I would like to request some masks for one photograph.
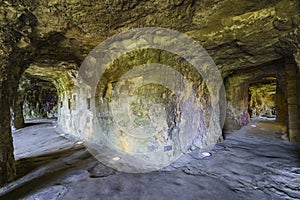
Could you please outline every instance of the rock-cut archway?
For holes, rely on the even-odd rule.
[[[57,90],[55,86],[52,82],[47,80],[43,80],[43,77],[39,78],[38,76],[33,76],[29,74],[25,71],[19,82],[18,90],[13,102],[12,109],[12,127],[17,129],[25,126],[25,122],[28,122],[34,120],[49,118],[53,118],[53,119],[57,118],[57,114],[58,98]]]
[[[279,60],[251,68],[238,70],[225,79],[227,98],[228,103],[226,120],[224,129],[225,131],[236,130],[248,124],[251,118],[262,119],[264,118],[279,122],[284,126],[283,130],[287,133],[288,123],[288,114],[287,105],[288,93],[287,89],[286,64],[286,60]]]

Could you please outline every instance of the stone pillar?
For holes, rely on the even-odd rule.
[[[294,54],[294,58],[297,64],[298,70],[298,74],[300,71],[300,51],[298,51],[298,52]]]
[[[283,91],[279,83],[280,82],[277,82],[276,93],[276,100],[275,98],[276,104],[276,121],[279,122],[283,122],[281,123],[286,124],[287,120],[287,105],[285,93]]]
[[[15,97],[14,96],[12,107],[14,114],[14,118],[13,123],[15,128],[17,129],[25,127],[25,123],[23,113],[23,96],[22,91],[18,90]]]
[[[3,45],[2,41],[0,41],[0,145],[0,186],[14,179],[16,174],[14,155],[13,141],[11,132],[10,119],[11,121],[10,112],[10,93],[11,95],[10,87],[10,83],[8,70],[9,66],[9,48]]]
[[[289,60],[287,60],[285,66],[286,73],[287,91],[287,98],[288,120],[288,128],[289,140],[292,142],[300,142],[300,75],[299,70],[297,66],[293,61]]]
[[[246,83],[242,80],[240,80],[239,76],[233,76],[226,79],[225,84],[226,90],[227,104],[226,115],[224,127],[224,131],[228,131],[237,130],[239,129],[248,123],[249,118],[248,113],[248,84]]]

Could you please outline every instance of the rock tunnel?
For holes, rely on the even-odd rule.
[[[191,1],[101,1],[20,1],[1,1],[0,6],[0,58],[0,107],[1,111],[0,128],[0,185],[12,181],[16,174],[12,136],[12,131],[23,128],[30,119],[43,118],[57,119],[59,126],[66,132],[90,142],[97,142],[122,152],[136,154],[127,161],[132,164],[133,160],[140,159],[146,162],[141,171],[147,171],[147,166],[158,161],[158,168],[168,164],[180,155],[201,148],[207,148],[214,144],[223,140],[225,133],[238,130],[247,125],[252,119],[267,116],[282,124],[290,143],[300,142],[300,4],[297,0],[255,1],[241,0]],[[165,39],[152,39],[162,48],[137,48],[114,57],[108,53],[94,55],[90,53],[96,46],[115,36],[134,28],[159,27],[176,31],[185,35],[201,45],[215,66],[224,85],[209,85],[204,74],[199,74],[187,56],[164,48],[170,42]],[[92,77],[96,71],[83,72],[86,63],[93,66],[99,62],[97,56],[102,59],[108,57],[110,61],[92,88],[77,78],[83,74]],[[210,95],[220,93],[224,89],[223,99],[216,101]],[[194,51],[190,43],[183,45],[189,53]],[[131,39],[140,35],[126,35]],[[131,46],[124,40],[123,46]],[[175,43],[174,49],[181,45]],[[201,54],[195,57],[202,59]],[[219,109],[213,109],[217,104]]]

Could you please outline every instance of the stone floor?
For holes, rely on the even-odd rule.
[[[42,200],[61,199],[65,200],[82,199],[131,199],[181,199],[203,199],[207,200],[226,199],[252,199],[300,199],[300,147],[287,142],[280,124],[268,121],[254,121],[239,131],[226,134],[226,138],[223,143],[218,143],[210,152],[212,156],[206,157],[196,151],[182,157],[170,166],[159,171],[140,174],[134,174],[118,172],[99,163],[85,148],[76,138],[63,134],[55,122],[47,121],[43,123],[32,123],[28,127],[14,132],[15,153],[17,161],[18,179],[0,189],[0,199],[12,200],[17,199]]]

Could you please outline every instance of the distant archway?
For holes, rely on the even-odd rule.
[[[57,90],[54,85],[54,84],[49,81],[42,80],[37,78],[32,78],[28,80],[27,79],[27,83],[24,83],[22,87],[23,92],[23,97],[24,101],[23,106],[23,113],[25,120],[47,118],[56,118],[57,116],[57,107],[58,97]]]
[[[281,122],[286,128],[287,124],[287,90],[285,74],[286,74],[284,66],[285,66],[284,60],[279,60],[254,67],[245,69],[238,70],[225,79],[225,83],[227,95],[227,104],[228,102],[226,120],[224,130],[227,131],[237,130],[246,125],[253,119],[260,120],[271,120]]]
[[[277,115],[277,111],[276,106],[277,106],[276,97],[277,79],[274,77],[267,77],[260,80],[253,82],[249,84],[248,99],[248,111],[250,119],[261,120],[275,120]]]

